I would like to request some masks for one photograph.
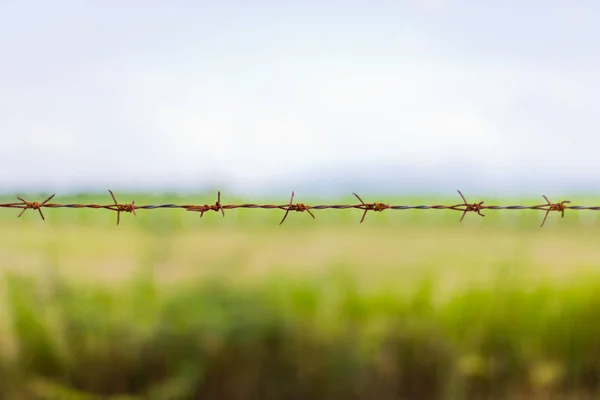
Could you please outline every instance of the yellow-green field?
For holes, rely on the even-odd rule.
[[[180,210],[139,210],[136,216],[122,213],[120,226],[115,226],[116,214],[100,210],[44,210],[45,222],[31,209],[18,220],[16,210],[0,209],[0,267],[3,273],[0,327],[0,398],[30,399],[47,398],[226,398],[231,399],[378,398],[595,398],[600,392],[600,221],[594,212],[567,212],[564,219],[552,213],[543,229],[538,228],[544,213],[532,211],[485,211],[485,219],[471,213],[459,224],[460,213],[449,211],[389,211],[371,214],[359,225],[361,210],[315,210],[316,221],[304,213],[291,213],[281,227],[282,210],[231,210],[224,217],[212,211],[204,216]],[[185,198],[119,195],[121,202],[212,204],[212,195]],[[397,204],[457,203],[457,199],[376,199]],[[486,204],[542,204],[539,199],[486,200]],[[107,195],[55,200],[110,203]],[[320,200],[297,199],[310,204],[333,202]],[[593,200],[583,198],[578,204],[593,205]],[[356,203],[351,197],[334,201]],[[236,204],[244,199],[222,199]]]

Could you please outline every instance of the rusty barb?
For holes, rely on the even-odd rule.
[[[28,209],[38,210],[39,213],[43,221],[45,218],[42,212],[41,208],[47,204],[52,198],[54,198],[55,194],[53,194],[50,196],[41,203],[37,202],[38,201],[29,202],[24,199],[21,197],[17,197],[21,202],[22,206],[19,207],[23,209],[22,210],[18,215],[17,217],[21,217],[25,212]]]
[[[462,222],[465,216],[469,212],[476,212],[479,216],[485,217],[485,215],[481,213],[481,209],[486,207],[483,205],[483,201],[476,203],[469,204],[464,196],[459,189],[457,191],[459,194],[463,201],[463,204],[455,205],[451,209],[459,211],[463,211],[462,215],[459,222]]]
[[[365,203],[358,194],[354,193],[353,194],[361,203],[361,205],[357,208],[365,210],[360,221],[361,224],[364,220],[368,211],[371,211],[380,212],[386,209],[390,209],[389,205],[377,202],[373,203]]]
[[[223,217],[225,216],[223,206],[222,208],[221,201],[221,193],[219,190],[216,203],[213,205],[209,205],[189,206],[186,211],[191,211],[200,212],[200,218],[202,218],[205,212],[210,211],[217,211],[215,212],[221,211]]]
[[[123,212],[127,212],[132,213],[136,216],[135,208],[136,210],[135,202],[133,201],[129,204],[119,204],[116,199],[112,191],[110,189],[109,192],[114,202],[114,208],[111,204],[111,206],[106,207],[106,209],[112,210],[117,212],[117,225],[119,225],[120,221],[120,213]]]
[[[548,214],[552,211],[556,211],[561,212],[561,218],[564,218],[564,212],[568,207],[564,205],[571,202],[569,201],[563,201],[559,203],[551,203],[547,197],[544,194],[542,197],[546,200],[547,204],[536,206],[536,210],[537,209],[545,210],[546,212],[540,227],[543,227],[546,221]]]
[[[294,194],[293,190],[291,196],[290,200],[289,205],[280,207],[283,209],[285,209],[285,213],[279,225],[283,224],[287,217],[289,212],[291,211],[302,212],[306,211],[310,214],[313,219],[315,219],[315,218],[314,214],[310,211],[311,206],[306,206],[302,203],[293,204]]]
[[[89,204],[63,204],[49,203],[55,195],[51,195],[42,202],[28,201],[21,197],[17,197],[19,202],[0,204],[0,208],[16,208],[21,210],[17,217],[22,217],[27,209],[37,210],[44,221],[45,219],[42,208],[68,208],[73,209],[77,208],[104,209],[117,212],[117,225],[120,225],[120,213],[124,212],[136,214],[136,210],[151,210],[168,208],[173,209],[182,209],[194,212],[199,212],[201,217],[208,211],[220,212],[224,218],[224,209],[277,209],[286,211],[279,225],[284,223],[290,211],[301,212],[307,212],[315,220],[315,216],[311,210],[338,209],[357,209],[363,212],[359,223],[363,223],[368,212],[381,212],[385,210],[445,210],[458,211],[462,213],[460,219],[461,223],[468,212],[473,212],[483,217],[482,210],[537,210],[545,212],[541,225],[543,227],[549,214],[553,211],[560,212],[563,219],[566,209],[600,211],[600,206],[571,206],[569,201],[562,201],[558,203],[553,203],[545,196],[546,203],[532,206],[517,205],[505,206],[490,205],[485,206],[483,201],[473,203],[469,203],[461,191],[457,191],[463,202],[459,204],[451,205],[390,205],[379,202],[365,203],[357,193],[352,193],[360,202],[360,204],[322,205],[310,206],[303,203],[294,203],[295,194],[293,190],[288,204],[283,205],[269,204],[233,204],[225,205],[221,203],[221,191],[217,193],[216,203],[212,205],[181,205],[175,204],[145,205],[137,206],[134,201],[128,204],[120,204],[111,190],[108,190],[114,203],[109,205]]]

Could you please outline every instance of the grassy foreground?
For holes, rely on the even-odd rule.
[[[318,213],[316,222],[300,214],[290,216],[283,227],[276,226],[281,214],[257,211],[229,213],[225,219],[213,214],[198,222],[196,214],[157,212],[122,217],[121,227],[112,226],[114,214],[80,210],[48,210],[45,223],[31,212],[19,221],[9,213],[0,214],[0,284],[0,398],[13,399],[306,399],[354,398],[361,399],[597,398],[600,393],[600,258],[593,213],[588,221],[570,213],[563,221],[552,217],[543,231],[537,228],[540,213],[491,214],[484,219],[469,218],[459,225],[456,213],[384,213],[371,215],[359,226],[360,211]]]

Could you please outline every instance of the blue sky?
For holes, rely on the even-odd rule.
[[[297,187],[317,191],[335,187],[391,192],[458,189],[532,191],[600,188],[600,146],[598,105],[600,101],[600,3],[552,1],[494,2],[434,0],[427,1],[319,2],[279,2],[107,1],[3,2],[0,7],[0,191],[26,190],[193,189],[217,187],[243,193],[267,191],[286,192]]]

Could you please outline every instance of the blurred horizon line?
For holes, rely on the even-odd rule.
[[[504,171],[504,174],[490,173],[465,165],[440,165],[435,169],[397,163],[366,168],[361,166],[322,167],[308,168],[301,172],[283,172],[269,178],[255,179],[241,176],[233,177],[223,173],[215,173],[210,177],[176,176],[167,180],[163,177],[125,176],[110,176],[87,179],[83,176],[48,179],[14,179],[0,184],[0,195],[4,196],[19,193],[57,192],[65,195],[103,193],[110,189],[115,191],[131,193],[168,193],[195,194],[218,190],[237,196],[279,196],[294,191],[301,196],[344,196],[355,192],[378,195],[435,195],[454,196],[459,189],[465,193],[484,194],[504,197],[574,193],[600,194],[600,179],[585,174],[581,176],[570,174],[566,171],[552,171],[541,174],[535,169]]]

